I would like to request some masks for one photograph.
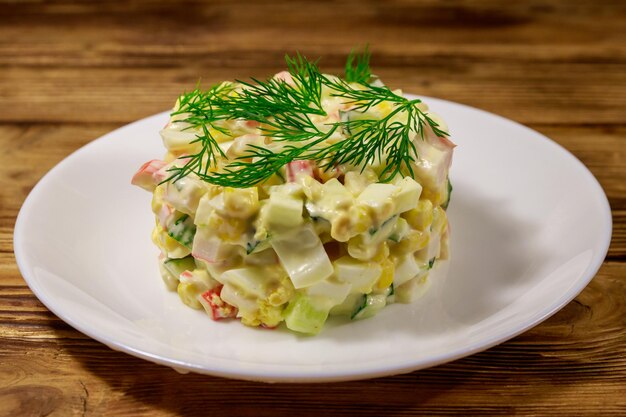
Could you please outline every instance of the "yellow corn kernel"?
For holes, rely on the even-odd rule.
[[[424,188],[420,198],[425,199],[431,201],[433,205],[439,205],[443,202],[444,198],[443,194],[438,190],[434,190],[431,188]]]
[[[177,258],[181,258],[186,256],[190,254],[191,250],[172,238],[166,233],[161,236],[163,236],[163,248],[167,253],[169,257]]]
[[[216,196],[222,192],[223,192],[223,187],[218,185],[210,184],[207,183],[206,185],[208,198],[211,199]]]
[[[376,248],[372,246],[365,243],[363,237],[363,233],[352,238],[348,241],[347,248],[348,254],[352,257],[359,260],[365,261],[369,260],[376,255]]]
[[[152,241],[155,245],[161,249],[160,239],[160,235],[163,231],[162,227],[158,224],[158,220],[155,226],[152,231],[151,237]]]
[[[278,306],[284,304],[289,301],[292,297],[294,292],[293,287],[286,287],[280,286],[268,296],[268,303],[273,306]]]
[[[341,242],[347,242],[353,235],[351,228],[351,220],[348,214],[344,212],[345,213],[340,214],[333,219],[331,223],[331,235],[334,240]]]
[[[389,247],[386,241],[384,242],[383,242],[377,247],[377,251],[373,257],[372,256],[372,261],[376,262],[381,263],[389,257]]]
[[[260,200],[269,198],[270,192],[270,187],[276,185],[280,185],[285,183],[285,179],[280,176],[275,174],[263,182],[259,184],[256,188],[258,189],[258,196]]]
[[[445,210],[438,206],[433,209],[433,221],[431,226],[431,230],[438,233],[442,234],[446,230],[447,224],[447,215]]]
[[[239,313],[240,315],[241,323],[247,326],[252,327],[256,327],[261,325],[261,320],[257,317],[253,315],[249,315],[244,312],[240,311]]]
[[[236,241],[240,239],[242,235],[246,232],[247,227],[247,223],[244,219],[231,218],[221,222],[220,226],[217,230],[217,236],[221,239],[228,242]]]
[[[158,214],[162,206],[163,202],[163,196],[165,191],[165,187],[163,185],[159,185],[155,188],[152,199],[151,206],[153,213]]]
[[[297,178],[302,186],[303,193],[308,200],[316,200],[321,198],[323,189],[322,184],[312,177],[310,176],[302,175]]]
[[[399,243],[395,245],[394,249],[394,253],[401,254],[406,254],[413,253],[424,248],[428,245],[430,239],[430,235],[427,231],[411,230],[407,234]]]
[[[349,211],[351,222],[351,227],[353,235],[364,233],[372,227],[372,218],[370,217],[366,208],[358,205],[353,205]]]
[[[316,175],[319,179],[321,183],[325,183],[333,178],[337,178],[340,174],[340,172],[335,169],[331,168],[325,169],[319,168],[317,169],[316,170]],[[324,166],[325,163],[328,163],[328,160],[322,160],[320,163],[321,166]]]
[[[177,291],[179,296],[182,302],[192,308],[197,309],[201,309],[202,307],[201,303],[199,302],[197,298],[200,293],[200,291],[194,283],[190,282],[181,282],[178,284]]]
[[[375,106],[374,110],[379,113],[382,117],[389,115],[393,109],[392,104],[388,101],[382,101],[379,105]]]
[[[446,233],[443,234],[441,238],[439,259],[441,260],[445,260],[449,259],[449,234],[446,230]]]
[[[208,217],[206,220],[206,222],[205,226],[209,229],[213,231],[215,231],[220,230],[225,220],[222,216],[217,213],[218,212],[213,211]]]
[[[418,230],[423,231],[427,230],[433,221],[433,205],[431,201],[426,199],[420,199],[418,203],[417,207],[406,212],[401,215],[403,216],[412,227]]]
[[[236,188],[226,187],[223,192],[224,206],[225,211],[227,212],[229,216],[240,218],[247,218],[255,214],[259,209],[259,205],[258,192],[256,187],[248,188]]]
[[[163,159],[166,163],[169,163],[180,157],[180,154],[178,153],[174,153],[170,151],[168,151],[165,155]]]
[[[395,271],[395,267],[393,262],[390,258],[385,258],[381,263],[382,271],[379,279],[377,283],[377,288],[381,290],[387,288],[392,284],[394,276]]]
[[[257,313],[257,317],[260,323],[268,327],[275,327],[283,320],[282,313],[287,304],[276,306],[269,304],[264,300],[258,301],[259,309]]]

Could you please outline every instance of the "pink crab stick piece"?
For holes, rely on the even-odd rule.
[[[165,231],[167,231],[167,227],[168,221],[170,217],[174,212],[174,209],[170,207],[170,206],[166,204],[162,204],[161,208],[159,210],[158,215],[159,223]]]
[[[208,306],[211,318],[215,321],[226,318],[235,318],[239,309],[225,302],[221,297],[221,291],[223,286],[218,286],[202,294],[201,296]]]
[[[275,74],[273,78],[279,80],[283,81],[288,84],[291,85],[295,85],[293,78],[293,76],[287,71],[282,71],[276,74]]]
[[[448,149],[452,149],[456,147],[457,145],[451,141],[448,137],[444,136],[438,136],[440,143],[444,148]]]
[[[443,150],[446,155],[445,161],[446,160],[445,166],[449,171],[452,161],[453,150],[457,145],[452,142],[448,137],[444,136],[438,136],[437,138],[439,142],[436,146]]]
[[[305,160],[295,160],[287,164],[287,174],[289,182],[295,182],[298,174],[302,174],[308,176],[313,176],[313,165],[311,161]]]
[[[163,161],[155,159],[147,162],[140,167],[131,180],[131,184],[138,186],[152,192],[161,181],[162,171],[161,171],[167,164]]]

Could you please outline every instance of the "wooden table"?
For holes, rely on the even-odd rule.
[[[240,1],[176,4],[164,0],[95,2],[81,1],[40,2],[36,1],[0,3],[0,296],[0,416],[133,415],[187,415],[278,416],[335,414],[382,415],[445,414],[478,415],[626,415],[626,3],[622,1],[416,1],[268,2]],[[200,76],[206,82],[271,74],[281,69],[283,53],[299,50],[309,56],[321,56],[325,71],[338,72],[350,47],[370,42],[375,70],[390,86],[460,102],[500,114],[546,134],[575,154],[598,178],[609,198],[614,220],[613,240],[606,260],[594,280],[575,300],[546,322],[507,343],[453,363],[405,375],[357,382],[313,385],[266,385],[177,372],[113,351],[71,328],[51,313],[32,295],[16,266],[12,245],[13,226],[19,209],[28,192],[46,172],[74,150],[118,126],[168,108],[179,93],[194,86]]]

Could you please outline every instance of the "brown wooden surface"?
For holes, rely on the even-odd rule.
[[[622,1],[431,1],[253,2],[234,1],[178,3],[154,0],[143,2],[125,0],[110,2],[0,2],[0,412],[0,416],[135,415],[189,415],[278,416],[334,414],[383,415],[626,415],[626,3]],[[453,363],[405,375],[357,382],[311,385],[259,384],[177,372],[113,351],[72,329],[47,310],[27,288],[15,263],[12,246],[13,225],[23,199],[45,172],[74,150],[118,126],[170,107],[177,94],[192,87],[200,77],[206,81],[268,75],[282,68],[282,54],[299,50],[309,56],[321,56],[324,70],[338,71],[349,48],[369,41],[375,70],[390,86],[473,105],[519,121],[555,139],[585,163],[603,185],[613,209],[614,233],[607,259],[592,283],[571,303],[543,324],[504,344]]]

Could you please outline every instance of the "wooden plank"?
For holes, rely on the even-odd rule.
[[[565,63],[533,64],[531,73],[518,62],[482,61],[469,61],[458,58],[439,65],[431,59],[415,66],[395,67],[379,66],[374,68],[392,88],[402,87],[404,91],[456,101],[497,113],[520,122],[530,124],[622,124],[626,106],[626,64],[610,64],[604,65]],[[0,108],[7,109],[0,114],[0,122],[71,122],[94,123],[109,122],[126,123],[170,108],[178,95],[193,88],[200,79],[205,80],[207,85],[220,81],[251,76],[268,77],[283,67],[282,59],[273,60],[270,68],[245,67],[229,68],[210,66],[200,68],[197,63],[184,68],[5,68],[0,79]],[[339,73],[338,68],[330,67],[329,72]],[[579,78],[584,76],[586,82],[581,86]],[[457,75],[459,71],[467,72],[461,77]]]
[[[626,107],[626,37],[622,24],[624,3],[582,1],[575,4],[560,1],[549,6],[538,3],[497,5],[485,0],[469,7],[463,2],[435,2],[415,3],[399,1],[383,6],[364,7],[359,2],[348,1],[321,8],[306,2],[267,5],[244,2],[246,13],[233,13],[232,5],[195,3],[186,9],[158,1],[133,5],[133,11],[143,16],[138,20],[124,9],[125,3],[112,2],[103,7],[82,3],[62,2],[52,5],[6,4],[0,18],[0,109],[0,121],[20,121],[127,122],[170,107],[174,97],[201,79],[209,83],[228,79],[270,75],[283,67],[282,54],[299,50],[311,56],[323,56],[322,65],[329,72],[338,72],[349,49],[363,42],[360,27],[367,27],[374,56],[373,67],[390,85],[411,92],[445,98],[490,110],[525,123],[621,124]],[[29,32],[24,32],[21,20],[10,17],[18,14],[29,18]],[[256,24],[259,15],[265,19],[263,25]],[[587,19],[592,11],[600,20]],[[342,16],[342,25],[336,25],[336,16]],[[333,38],[320,43],[331,33]],[[290,13],[286,20],[280,12]]]

